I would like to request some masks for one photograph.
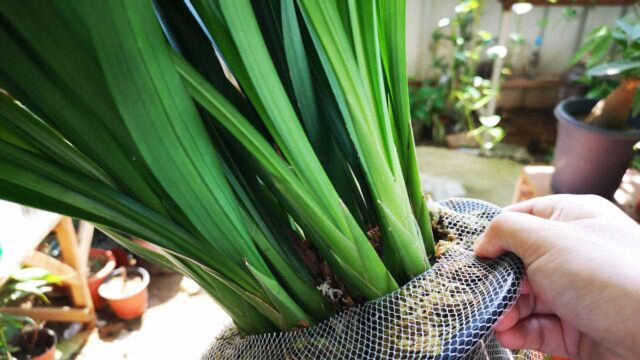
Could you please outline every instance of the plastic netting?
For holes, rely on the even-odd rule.
[[[230,328],[217,338],[203,359],[384,359],[543,359],[542,354],[528,351],[511,351],[504,348],[496,341],[492,327],[504,312],[513,305],[518,296],[524,270],[521,261],[513,254],[506,254],[497,259],[487,260],[476,258],[471,250],[476,239],[501,209],[483,201],[464,199],[452,199],[435,204],[431,209],[437,229],[448,237],[439,248],[443,253],[437,263],[428,271],[387,296],[349,309],[311,327],[300,331],[244,336]]]

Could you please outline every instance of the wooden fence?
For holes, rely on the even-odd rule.
[[[509,11],[504,13],[502,3],[497,0],[484,0],[482,12],[478,28],[489,32],[497,38],[501,31],[507,39],[511,33],[520,33],[524,39],[524,44],[517,53],[510,54],[510,63],[515,75],[512,79],[503,83],[500,105],[507,108],[521,107],[536,108],[549,106],[557,101],[559,76],[567,69],[571,58],[586,35],[598,26],[611,25],[629,11],[634,11],[627,5],[616,5],[626,1],[597,1],[608,5],[584,6],[571,6],[577,13],[569,19],[565,16],[567,6],[535,6],[527,14],[519,15]],[[440,19],[454,16],[454,8],[459,0],[407,0],[407,62],[409,78],[419,81],[430,76],[430,56],[428,48],[431,40],[431,34],[437,27]],[[563,3],[580,3],[585,1],[568,0]]]

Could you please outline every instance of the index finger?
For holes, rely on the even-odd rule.
[[[567,222],[596,217],[606,214],[621,213],[620,209],[609,201],[594,195],[577,195],[561,194],[559,195],[551,195],[532,199],[506,207],[504,211],[524,213],[545,219]]]
[[[518,203],[505,207],[504,210],[529,214],[540,218],[549,219],[554,215],[555,210],[563,204],[571,201],[570,196],[566,195],[551,195],[547,196],[534,198]]]
[[[488,226],[484,233],[477,239],[474,248],[476,255],[483,257],[494,258],[505,252],[513,252],[521,258],[527,267],[532,263],[551,250],[555,245],[555,239],[567,231],[560,222],[551,221],[527,214],[512,212],[502,212]]]

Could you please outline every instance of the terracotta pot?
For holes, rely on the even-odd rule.
[[[57,336],[52,330],[43,328],[44,329],[26,331],[20,334],[14,342],[13,342],[15,346],[22,350],[11,354],[19,359],[27,358],[33,360],[54,360],[57,341]],[[30,352],[26,350],[32,343],[35,331],[38,332],[33,349],[36,351]]]
[[[139,285],[134,289],[126,289],[124,294],[119,291],[114,291],[120,289],[121,280],[119,278],[122,274],[125,268],[119,268],[113,271],[105,281],[98,289],[100,296],[106,299],[114,313],[120,318],[126,320],[130,320],[142,316],[148,305],[148,293],[147,288],[150,279],[149,274],[145,269],[138,267],[126,267],[127,277],[127,281],[137,277],[140,281]]]
[[[590,125],[578,119],[579,116],[588,114],[598,100],[579,98],[572,98],[563,101],[555,108],[554,113],[558,120],[558,136],[556,142],[554,161],[555,172],[552,178],[551,188],[556,193],[587,194],[596,194],[611,200],[633,156],[633,145],[640,140],[640,130],[631,130],[621,131],[604,129]]]
[[[106,303],[100,296],[98,293],[98,288],[115,268],[116,264],[116,260],[111,251],[97,248],[91,248],[89,254],[89,262],[91,262],[91,258],[101,256],[106,258],[107,260],[103,267],[92,275],[88,277],[88,285],[93,303],[95,308],[98,309],[102,308]]]

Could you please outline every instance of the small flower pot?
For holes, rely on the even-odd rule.
[[[115,314],[120,318],[125,320],[129,320],[141,317],[147,308],[148,302],[148,293],[147,288],[150,278],[148,273],[145,269],[138,267],[126,267],[126,274],[127,278],[125,283],[122,282],[122,276],[125,268],[119,268],[113,271],[105,281],[98,289],[99,295],[106,300]]]
[[[11,354],[17,359],[46,360],[54,360],[57,341],[57,336],[52,330],[43,328],[44,329],[32,330],[23,332],[20,334],[12,341],[13,345],[20,349],[20,350]]]
[[[593,194],[611,199],[616,191],[627,168],[633,156],[633,145],[640,140],[640,130],[629,130],[623,131],[603,129],[590,125],[578,118],[589,113],[598,100],[582,98],[571,98],[561,102],[555,109],[554,113],[558,120],[558,134],[556,142],[554,160],[555,173],[552,178],[551,186],[554,193]]]
[[[89,254],[89,276],[87,282],[94,307],[97,309],[103,308],[106,303],[103,298],[102,299],[98,293],[98,288],[115,268],[116,264],[116,260],[111,251],[97,248],[91,248]]]

